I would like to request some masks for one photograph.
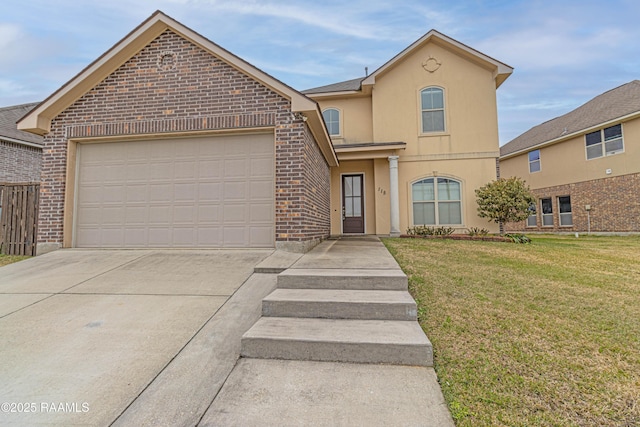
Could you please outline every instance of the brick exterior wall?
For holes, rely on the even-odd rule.
[[[526,227],[526,221],[506,225],[507,231],[542,232],[587,232],[590,226],[590,232],[640,232],[640,173],[607,178],[533,190],[537,197],[537,227]],[[558,196],[571,196],[571,202],[573,226],[560,226],[559,219]],[[540,198],[552,198],[554,226],[541,227],[542,221],[540,203]],[[584,207],[589,204],[591,209],[588,213]]]
[[[36,182],[40,182],[40,177],[42,158],[42,148],[27,146],[13,142],[0,140],[0,182],[19,183]]]
[[[323,159],[320,163],[313,153],[320,153],[317,144],[303,121],[294,117],[288,100],[171,31],[167,30],[53,120],[51,131],[45,138],[42,175],[41,202],[39,225],[39,242],[62,243],[67,147],[67,140],[74,137],[127,136],[153,133],[248,128],[259,126],[269,126],[275,128],[276,195],[276,242],[303,242],[330,235],[328,225],[322,229],[306,219],[306,190],[318,184],[323,193],[329,189],[329,166]],[[313,199],[320,208],[314,215],[325,216],[328,224],[329,210]]]

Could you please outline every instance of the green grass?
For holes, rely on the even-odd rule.
[[[0,267],[29,258],[28,256],[15,256],[0,254]]]
[[[409,278],[410,291],[417,301],[420,324],[434,345],[435,367],[447,402],[457,426],[640,426],[640,236],[610,237],[535,236],[530,245],[490,242],[413,239],[383,239]]]

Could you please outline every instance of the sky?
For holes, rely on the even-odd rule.
[[[158,9],[214,42],[296,89],[302,90],[364,76],[365,66],[372,72],[433,28],[514,68],[514,73],[497,90],[499,132],[501,145],[540,123],[569,112],[599,94],[640,77],[640,3],[636,0],[520,0],[432,0],[288,0],[113,0],[101,1],[79,0],[3,0],[0,9],[0,107],[43,100],[115,44]]]

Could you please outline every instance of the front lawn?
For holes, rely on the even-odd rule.
[[[434,346],[435,366],[446,400],[458,426],[640,426],[640,237],[606,237],[534,236],[530,245],[474,241],[407,239],[383,239],[409,278],[410,291],[418,303],[419,321]]]
[[[0,254],[0,267],[29,258],[28,256],[16,256]]]

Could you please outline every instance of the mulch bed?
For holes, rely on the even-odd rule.
[[[509,242],[513,242],[512,240],[506,237],[498,236],[472,236],[459,234],[443,235],[410,235],[404,234],[399,237],[402,238],[415,238],[438,239],[463,240],[482,241]]]

